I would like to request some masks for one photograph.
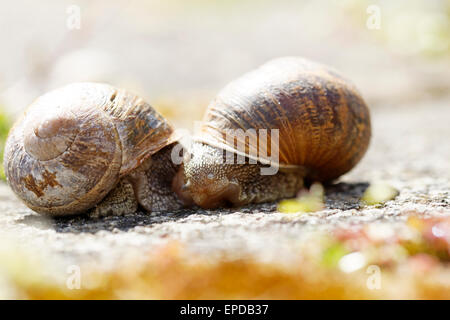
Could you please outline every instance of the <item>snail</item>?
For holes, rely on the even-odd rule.
[[[6,142],[4,157],[4,165],[7,182],[15,193],[28,207],[37,212],[53,216],[61,216],[88,212],[94,216],[119,215],[136,211],[139,205],[148,211],[162,211],[180,208],[182,204],[171,190],[172,180],[178,169],[170,159],[172,147],[177,144],[177,137],[172,126],[143,99],[125,90],[101,83],[74,83],[45,94],[32,103],[11,129]]]
[[[370,114],[365,102],[354,86],[333,69],[299,57],[285,57],[270,61],[227,85],[209,105],[202,122],[200,133],[194,140],[190,152],[173,181],[173,189],[185,203],[194,203],[204,208],[214,208],[228,204],[239,206],[247,204],[274,201],[278,199],[292,197],[307,183],[332,181],[353,168],[367,151],[371,135]]]

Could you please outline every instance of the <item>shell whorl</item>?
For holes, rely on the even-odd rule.
[[[91,83],[76,83],[50,92],[37,99],[26,111],[10,131],[5,148],[4,163],[8,183],[16,194],[32,209],[38,212],[54,215],[62,215],[80,213],[94,206],[115,186],[119,178],[135,168],[148,157],[172,141],[172,128],[151,106],[135,95],[128,92],[105,84]]]
[[[227,85],[209,105],[203,120],[202,132],[196,140],[225,149],[236,149],[236,144],[245,145],[245,155],[252,157],[251,148],[257,146],[250,146],[252,132],[246,136],[236,137],[235,144],[231,144],[227,137],[231,130],[241,129],[246,132],[262,129],[279,129],[279,167],[296,167],[306,171],[311,179],[322,181],[334,179],[351,169],[361,158],[367,150],[371,134],[369,111],[363,99],[353,85],[332,69],[305,59],[296,57],[286,57],[273,60],[246,74]],[[270,156],[272,143],[268,133],[266,146],[258,146]],[[257,158],[263,163],[268,158]]]
[[[24,147],[26,151],[36,159],[47,161],[55,158],[59,156],[63,153],[70,147],[78,132],[74,119],[67,118],[63,115],[59,115],[55,117],[53,115],[46,120],[41,121],[34,118],[25,125],[24,132]]]

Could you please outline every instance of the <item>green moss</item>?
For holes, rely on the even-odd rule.
[[[324,209],[324,190],[322,185],[318,183],[314,183],[309,190],[302,190],[297,197],[298,198],[292,199],[282,200],[278,205],[278,211],[282,213],[299,213],[314,212],[319,211]]]
[[[371,184],[366,190],[363,195],[362,200],[368,205],[376,205],[385,203],[387,201],[395,199],[399,195],[399,191],[393,187],[386,183],[382,182],[376,182]]]
[[[4,181],[6,180],[3,165],[3,155],[4,151],[5,143],[9,130],[11,126],[11,120],[6,114],[3,110],[4,109],[0,107],[0,162],[0,179]]]
[[[342,257],[349,253],[349,251],[343,244],[338,242],[334,242],[329,245],[324,251],[322,257],[322,265],[325,267],[333,268],[337,267],[337,266],[339,262]]]

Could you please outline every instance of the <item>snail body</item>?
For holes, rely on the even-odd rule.
[[[273,60],[246,74],[227,85],[209,105],[202,123],[201,132],[191,150],[192,157],[185,162],[174,180],[174,190],[186,203],[191,202],[206,208],[213,208],[228,203],[239,205],[255,202],[263,202],[294,196],[306,181],[332,181],[353,168],[367,151],[371,134],[370,115],[366,104],[354,86],[331,68],[298,57],[287,57]],[[230,151],[236,159],[240,156],[245,158],[245,163],[225,163]],[[263,175],[260,170],[268,165],[277,169],[275,174]],[[262,140],[261,130],[276,131],[278,139],[267,133]],[[238,130],[245,134],[235,134]]]
[[[139,97],[125,90],[98,83],[75,83],[53,91],[38,98],[15,124],[8,135],[4,156],[4,166],[8,184],[23,202],[34,211],[54,216],[75,214],[93,210],[97,215],[112,214],[122,214],[129,210],[136,209],[138,204],[150,211],[161,208],[162,195],[149,193],[152,189],[153,180],[147,180],[148,170],[158,168],[159,164],[155,164],[152,160],[156,155],[169,154],[177,139],[170,124],[147,103]],[[171,179],[165,174],[160,177],[169,181],[156,181],[157,184],[165,184],[166,190],[159,191],[165,196],[171,194],[170,189]],[[166,201],[176,208],[179,204],[175,195],[171,195],[173,201]],[[172,167],[173,175],[177,169]]]

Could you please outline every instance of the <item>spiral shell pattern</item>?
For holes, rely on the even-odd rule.
[[[227,85],[208,106],[198,140],[217,147],[238,152],[235,147],[239,143],[246,146],[241,153],[251,158],[255,155],[249,150],[259,150],[257,159],[264,163],[271,159],[259,157],[261,153],[270,157],[273,145],[277,142],[278,152],[278,165],[282,168],[296,168],[307,173],[307,178],[319,181],[333,180],[353,168],[367,151],[371,135],[371,129],[369,109],[359,93],[353,85],[331,68],[297,57],[288,57],[272,60]],[[272,130],[277,129],[279,133],[279,141],[272,141],[267,134],[268,143],[261,143],[256,136],[260,129]],[[236,128],[249,134],[241,136],[237,135],[235,141],[226,138]],[[258,146],[250,145],[258,140]]]
[[[115,186],[119,179],[137,167],[148,157],[175,140],[172,127],[148,104],[139,97],[124,90],[100,83],[75,83],[50,92],[38,98],[25,112],[12,128],[8,137],[5,148],[4,161],[5,172],[9,185],[24,203],[35,211],[53,215],[62,215],[80,213],[94,206]]]

